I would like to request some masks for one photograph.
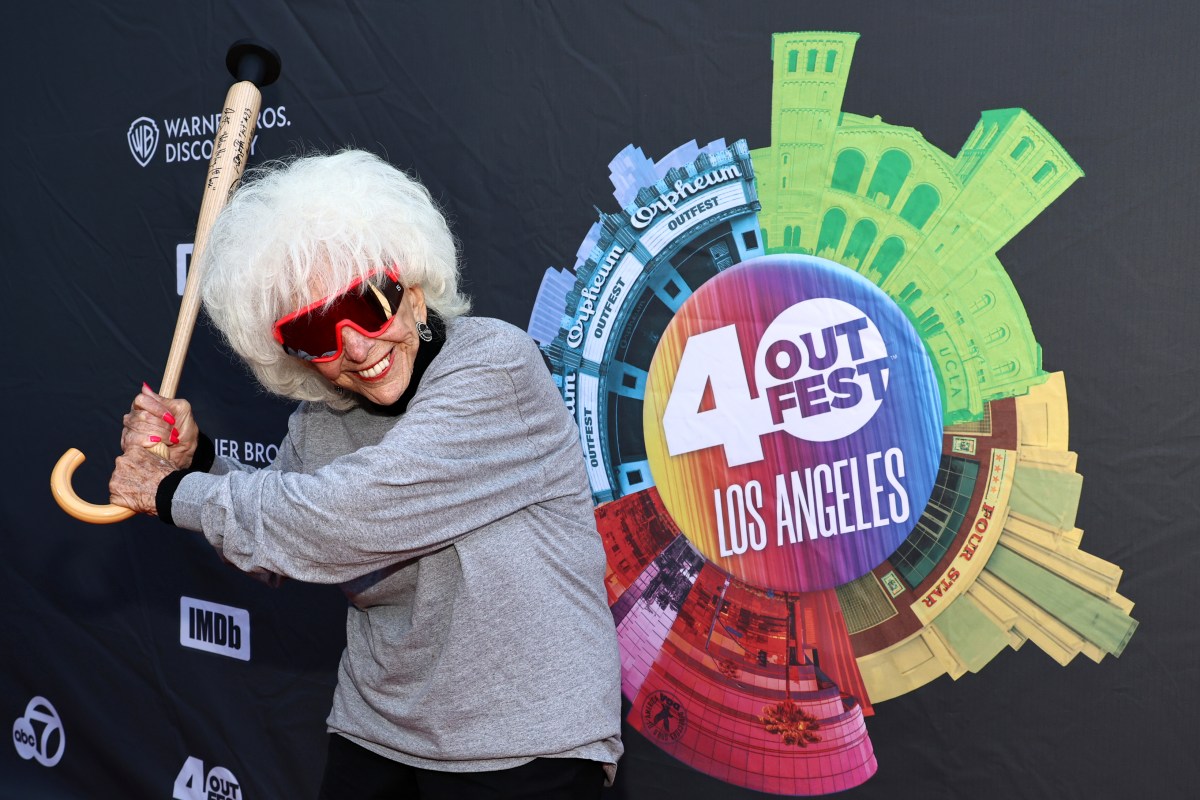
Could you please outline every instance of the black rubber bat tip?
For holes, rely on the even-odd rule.
[[[226,56],[226,65],[230,73],[239,81],[249,81],[260,87],[265,87],[276,81],[281,74],[281,60],[277,52],[271,47],[263,42],[253,39],[241,39],[232,44]]]

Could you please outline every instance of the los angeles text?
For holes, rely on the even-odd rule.
[[[763,517],[764,492],[760,481],[754,480],[712,490],[720,556],[726,557],[744,554],[747,550],[762,551],[770,544],[780,547],[864,531],[906,521],[911,515],[911,505],[903,479],[905,475],[904,457],[901,448],[892,448],[775,475],[774,537]]]

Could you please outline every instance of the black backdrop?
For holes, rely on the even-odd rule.
[[[270,41],[284,57],[284,77],[263,94],[277,125],[260,129],[252,163],[304,147],[365,146],[420,174],[454,219],[477,312],[525,326],[544,269],[569,266],[598,206],[613,211],[607,162],[629,142],[657,158],[689,139],[769,143],[771,33],[798,29],[861,33],[843,108],[917,129],[942,150],[955,153],[985,108],[1025,107],[1056,136],[1087,174],[998,253],[1027,308],[1047,369],[1067,374],[1072,448],[1085,481],[1078,517],[1085,550],[1125,569],[1121,589],[1142,625],[1121,658],[1059,666],[1034,647],[1005,651],[980,673],[945,679],[879,706],[868,724],[880,771],[851,797],[1185,797],[1196,791],[1197,625],[1197,487],[1195,210],[1200,200],[1196,43],[1200,14],[1191,3],[705,2],[320,2],[316,0],[90,3],[78,1],[13,4],[2,27],[4,192],[0,192],[5,459],[0,568],[0,712],[17,722],[34,696],[51,702],[66,736],[61,761],[51,768],[0,747],[0,796],[16,798],[169,797],[189,758],[229,771],[247,798],[312,797],[322,766],[325,716],[345,605],[337,589],[293,585],[268,590],[221,565],[202,540],[147,519],[98,528],[70,520],[53,503],[46,487],[51,465],[71,445],[90,456],[74,483],[81,495],[102,502],[124,409],[142,381],[158,383],[177,309],[177,245],[191,241],[205,164],[179,155],[210,135],[167,130],[167,122],[214,113],[229,82],[222,63],[229,42],[250,34]],[[200,408],[203,427],[224,441],[265,445],[281,438],[288,405],[264,396],[203,328],[194,341],[180,390]],[[615,796],[759,797],[692,771],[630,732]],[[180,595],[252,610],[252,658],[248,662],[179,646]],[[160,126],[158,150],[144,168],[132,156],[125,132],[142,115]]]

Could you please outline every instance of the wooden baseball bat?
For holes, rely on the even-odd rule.
[[[226,65],[237,81],[228,90],[215,135],[194,241],[193,256],[159,393],[166,398],[174,398],[200,305],[200,277],[204,249],[213,223],[239,182],[250,154],[255,126],[261,102],[260,88],[273,83],[280,75],[281,63],[276,51],[262,43],[247,39],[234,42],[227,54]],[[56,463],[50,479],[53,496],[62,509],[79,520],[99,524],[118,522],[133,515],[134,511],[115,504],[98,505],[87,502],[76,495],[71,484],[74,472],[85,460],[83,452],[71,447]],[[161,442],[152,449],[160,456],[167,457],[167,446]]]

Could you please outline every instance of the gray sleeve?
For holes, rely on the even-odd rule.
[[[479,528],[540,500],[576,490],[546,476],[543,461],[575,456],[572,430],[562,425],[562,402],[546,404],[545,385],[553,389],[533,342],[512,344],[511,337],[496,337],[470,348],[470,354],[426,377],[408,410],[379,444],[345,454],[311,474],[278,470],[190,475],[181,482],[172,506],[176,525],[201,531],[226,559],[247,572],[268,571],[311,582],[339,583],[388,565],[436,551]]]
[[[222,455],[218,455],[215,459],[212,466],[207,472],[216,475],[223,475],[235,472],[252,472],[257,471],[258,467],[245,464],[231,457]]]

